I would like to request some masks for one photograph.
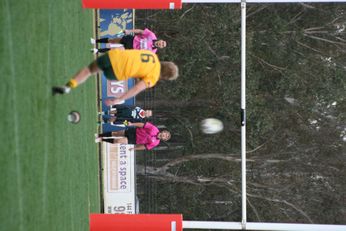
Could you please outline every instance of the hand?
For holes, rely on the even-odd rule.
[[[132,126],[134,125],[130,122],[127,122],[127,126]]]
[[[123,30],[124,35],[127,35],[128,34],[128,30],[124,29],[126,30]]]
[[[119,99],[115,98],[109,98],[105,100],[106,107],[107,106],[108,106],[120,104],[124,103],[124,100]]]
[[[114,99],[108,98],[109,99],[105,99],[104,101],[107,107],[108,106],[114,105],[113,100],[114,102]]]

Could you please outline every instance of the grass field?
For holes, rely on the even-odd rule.
[[[93,58],[90,52],[89,38],[93,35],[93,10],[82,10],[80,0],[34,0],[30,1],[22,0],[0,0],[1,35],[0,39],[1,65],[0,69],[1,79],[0,90],[1,110],[0,134],[1,146],[0,164],[1,174],[0,179],[1,231],[44,230],[88,230],[88,216],[90,212],[99,212],[98,148],[93,139],[96,128],[96,82],[91,80],[67,96],[51,96],[51,86],[64,84],[80,67],[89,63]],[[83,118],[78,125],[69,124],[65,118],[70,110],[78,110]]]

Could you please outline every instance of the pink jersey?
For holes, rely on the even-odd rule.
[[[156,53],[157,49],[155,48],[154,47],[154,42],[157,38],[155,34],[153,32],[146,28],[143,32],[143,34],[136,34],[133,41],[133,49],[149,50],[155,53]]]
[[[146,122],[143,128],[136,128],[136,144],[144,144],[147,150],[150,150],[159,145],[160,141],[161,140],[157,138],[157,136],[159,132],[158,128],[152,124],[148,122]]]

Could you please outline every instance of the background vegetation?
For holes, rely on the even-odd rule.
[[[346,90],[346,44],[345,29],[346,25],[345,4],[247,4],[247,95],[248,217],[249,221],[323,223],[346,224],[345,176],[346,106],[345,94]],[[142,212],[154,212],[163,213],[182,212],[186,219],[239,221],[241,217],[240,140],[240,7],[236,5],[185,4],[182,11],[136,11],[136,28],[150,27],[163,39],[168,40],[168,47],[159,53],[161,60],[173,60],[179,64],[181,75],[177,81],[161,84],[142,98],[148,107],[153,108],[156,115],[155,122],[167,126],[174,134],[172,142],[153,153],[146,153],[138,158],[139,192]],[[199,122],[206,117],[220,118],[225,124],[224,132],[214,135],[203,135],[199,129]]]

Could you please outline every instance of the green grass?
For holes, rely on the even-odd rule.
[[[0,230],[18,231],[27,230],[88,230],[88,216],[90,212],[99,212],[100,208],[99,198],[98,159],[97,147],[93,140],[93,135],[96,131],[96,88],[94,80],[90,80],[69,95],[56,97],[51,96],[51,86],[64,84],[80,68],[90,62],[93,58],[89,51],[89,39],[92,35],[92,10],[82,10],[80,0],[16,0],[1,0],[0,5],[0,55],[0,71],[1,77],[0,91],[1,139],[0,170],[0,202],[1,208],[0,217],[1,223]],[[69,124],[66,119],[69,110],[78,110],[83,117],[78,125]]]

